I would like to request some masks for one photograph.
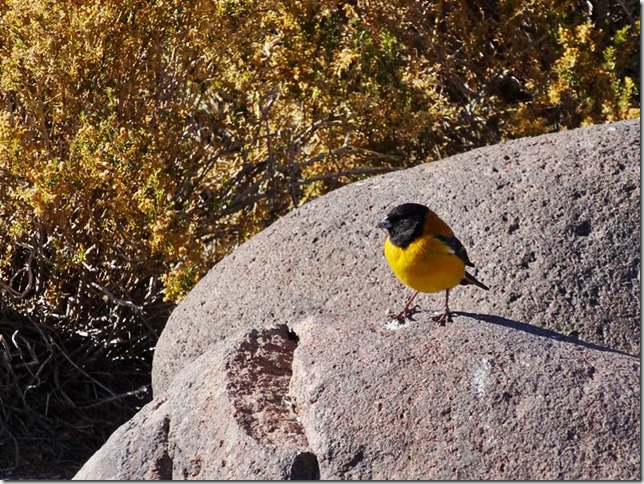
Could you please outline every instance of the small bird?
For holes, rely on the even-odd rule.
[[[443,324],[453,321],[448,305],[450,289],[456,286],[473,284],[485,290],[490,289],[465,270],[465,266],[474,267],[467,254],[466,250],[447,224],[426,206],[415,203],[405,203],[394,208],[383,221],[377,224],[378,228],[386,229],[388,233],[384,249],[385,256],[394,273],[401,282],[415,290],[400,313],[389,316],[398,320],[403,319],[411,313],[409,308],[420,291],[432,293],[446,291],[444,313],[431,319]]]

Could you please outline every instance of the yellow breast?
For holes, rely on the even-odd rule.
[[[454,287],[460,283],[464,276],[465,266],[463,262],[458,256],[454,255],[446,245],[432,235],[423,235],[404,248],[398,247],[392,244],[388,237],[385,243],[385,256],[396,276],[406,285],[420,292],[440,292]]]

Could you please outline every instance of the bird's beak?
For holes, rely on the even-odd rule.
[[[390,221],[386,218],[377,224],[377,228],[379,228],[387,230],[391,229],[392,225]]]

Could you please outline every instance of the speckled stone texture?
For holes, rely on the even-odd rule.
[[[471,286],[454,289],[451,296],[452,309],[499,316],[577,336],[581,339],[634,354],[640,354],[639,268],[640,264],[640,136],[638,119],[504,143],[350,185],[307,204],[284,217],[240,247],[212,269],[174,311],[157,345],[153,369],[154,394],[163,393],[178,370],[216,342],[240,332],[281,323],[294,323],[312,314],[343,314],[365,319],[385,319],[386,309],[399,310],[410,291],[393,277],[382,252],[385,234],[374,226],[397,204],[409,201],[427,204],[452,227],[477,267],[476,276],[491,288],[488,293]],[[417,301],[424,309],[441,310],[443,295],[421,295]]]
[[[237,341],[224,341],[215,345],[204,355],[186,367],[174,381],[166,396],[156,398],[113,434],[105,445],[88,461],[73,479],[80,480],[179,480],[183,479],[220,480],[259,479],[263,480],[312,479],[319,478],[319,468],[315,456],[309,452],[306,436],[287,394],[292,373],[292,359],[297,343],[285,324],[258,332],[254,331]]]
[[[313,454],[318,458],[322,479],[477,480],[639,479],[640,466],[639,362],[636,358],[567,341],[548,331],[538,332],[501,318],[481,318],[475,315],[459,316],[452,325],[438,326],[425,316],[396,330],[354,319],[314,318],[294,328],[301,339],[294,360],[291,393]]]
[[[315,316],[289,327],[281,325],[217,343],[207,352],[180,372],[168,389],[112,435],[108,442],[86,463],[75,479],[212,479],[372,479],[488,480],[640,479],[640,411],[639,388],[640,363],[637,358],[564,337],[554,332],[499,317],[461,313],[452,324],[442,326],[432,323],[429,312],[420,312],[414,320],[401,325],[330,316]]]
[[[156,350],[153,373],[154,400],[115,433],[75,477],[85,479],[640,479],[640,313],[639,296],[640,238],[640,122],[634,120],[505,143],[347,186],[299,208],[247,242],[211,270],[172,314]],[[411,292],[395,279],[383,256],[384,233],[374,227],[396,204],[411,201],[427,204],[451,225],[477,267],[475,275],[492,289],[486,292],[472,286],[455,288],[450,299],[455,321],[440,327],[430,317],[442,308],[443,294],[418,296],[419,312],[403,325],[388,321],[387,310],[398,310]]]

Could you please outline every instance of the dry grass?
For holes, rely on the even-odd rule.
[[[63,336],[34,321],[5,321],[6,315],[0,323],[0,476],[27,479],[69,479],[96,450],[104,443],[116,426],[126,421],[151,398],[150,379],[151,351],[147,355],[113,359],[108,351],[101,351],[89,338],[68,334]]]

